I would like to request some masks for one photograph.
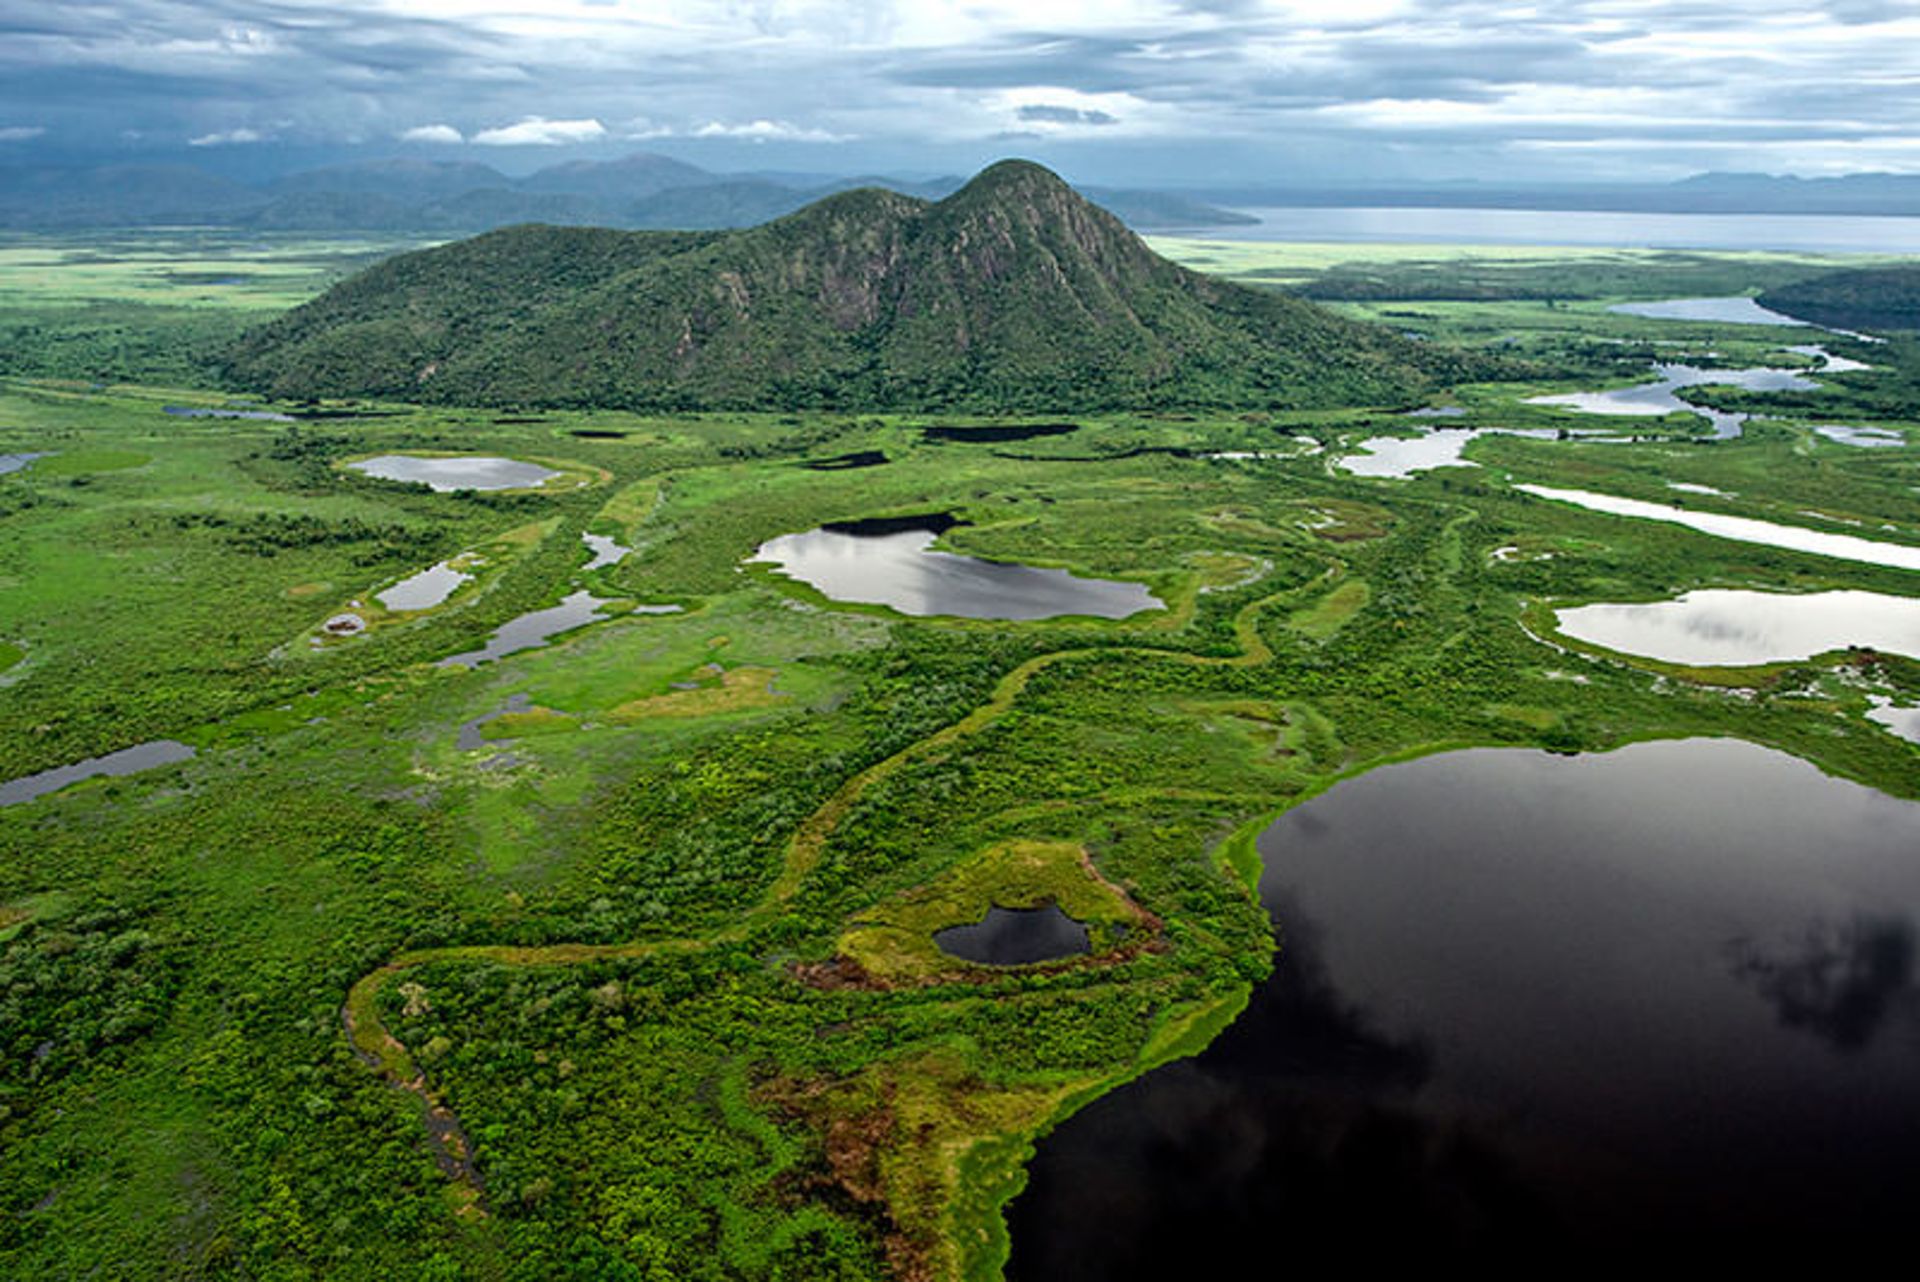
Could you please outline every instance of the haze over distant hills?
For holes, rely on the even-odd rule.
[[[1920,216],[1920,174],[1860,173],[1813,179],[1765,174],[1708,172],[1667,183],[1540,184],[1472,182],[1420,184],[1290,185],[1270,184],[1197,188],[1186,194],[1205,200],[1239,207],[1385,207],[1502,208],[1636,212],[1818,214]]]
[[[348,163],[295,172],[255,187],[186,164],[0,170],[0,227],[47,229],[197,224],[289,231],[439,231],[470,233],[523,222],[644,229],[707,229],[751,226],[781,216],[834,192],[873,185],[932,200],[958,189],[961,178],[908,181],[878,176],[827,179],[803,175],[717,174],[668,157],[639,153],[615,160],[562,162],[517,179],[482,164],[401,157]],[[1174,193],[1090,187],[1090,193],[1136,228],[1217,227],[1251,219]]]
[[[1291,297],[1199,275],[1158,256],[1121,223],[1040,165],[1006,160],[936,203],[873,187],[840,193],[750,231],[673,233],[523,226],[384,261],[248,336],[229,369],[237,385],[282,397],[369,396],[468,404],[658,408],[1047,409],[1192,406],[1262,407],[1408,403],[1440,383],[1498,376],[1497,363],[1406,339]]]

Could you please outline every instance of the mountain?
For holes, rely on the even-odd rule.
[[[577,194],[635,202],[675,188],[695,187],[716,182],[716,176],[698,167],[663,156],[646,153],[636,153],[617,160],[605,162],[585,161],[566,162],[543,168],[518,183],[523,191]]]
[[[490,166],[469,162],[436,161],[402,157],[329,166],[284,176],[269,184],[266,191],[275,197],[319,193],[376,195],[392,201],[415,204],[448,199],[476,190],[508,188],[512,181]]]
[[[31,168],[0,170],[0,227],[110,227],[234,221],[265,203],[267,198],[252,188],[188,165],[116,165],[90,168]]]
[[[235,384],[281,397],[370,396],[500,405],[756,409],[814,406],[870,409],[1269,406],[1404,403],[1440,382],[1491,375],[1471,358],[1347,320],[1299,299],[1201,276],[1157,256],[1119,220],[1037,165],[1007,160],[984,171],[951,197],[931,203],[872,187],[834,195],[759,228],[725,233],[633,233],[526,225],[383,262],[246,337],[228,367]]]
[[[1761,295],[1758,301],[1767,308],[1822,325],[1858,330],[1920,331],[1920,265],[1849,269],[1825,274],[1776,288]]]

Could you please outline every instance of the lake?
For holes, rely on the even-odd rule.
[[[1262,897],[1282,942],[1275,970],[1242,1016],[1197,1058],[1167,1066],[1094,1102],[1039,1142],[1028,1189],[1009,1206],[1013,1279],[1069,1280],[1231,1276],[1247,1259],[1283,1259],[1289,1271],[1470,1264],[1541,1273],[1662,1258],[1741,1266],[1807,1250],[1834,1268],[1864,1263],[1873,1247],[1907,1248],[1920,1180],[1920,988],[1916,988],[1916,919],[1920,917],[1920,809],[1752,744],[1689,739],[1572,758],[1516,749],[1466,751],[1374,770],[1288,812],[1262,836]]]
[[[1599,512],[1677,524],[1718,537],[1895,568],[1920,570],[1920,546],[1888,543],[1725,514],[1698,511],[1598,493],[1529,484],[1517,484],[1512,488],[1546,499],[1564,502]]]
[[[1764,307],[1749,296],[1724,296],[1626,303],[1609,306],[1609,312],[1655,319],[1734,324],[1749,324],[1806,327],[1808,323]]]
[[[532,463],[494,456],[432,457],[396,454],[378,456],[350,463],[346,466],[367,476],[392,481],[422,483],[439,492],[466,490],[485,491],[537,487],[558,476],[560,472]]]
[[[1688,592],[1671,601],[1624,604],[1598,603],[1558,610],[1556,627],[1565,635],[1610,649],[1679,664],[1742,665],[1797,660],[1853,645],[1920,657],[1920,599],[1854,590],[1793,594],[1740,590],[1710,589]]]
[[[1238,210],[1259,220],[1254,225],[1204,228],[1190,234],[1216,240],[1534,245],[1920,254],[1920,218],[1831,215],[1704,214],[1558,210],[1350,207],[1259,207]]]
[[[809,532],[780,536],[759,546],[752,561],[773,563],[780,574],[807,584],[836,602],[882,605],[912,616],[947,615],[979,619],[1030,620],[1079,615],[1118,619],[1165,605],[1142,584],[1080,577],[1063,570],[1039,568],[931,550],[938,535],[958,523],[941,513],[923,516],[830,524]]]
[[[48,456],[47,452],[24,452],[20,453],[0,453],[0,475],[5,475],[23,470],[36,460]]]

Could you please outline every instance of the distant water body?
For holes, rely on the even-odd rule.
[[[1642,212],[1452,208],[1317,208],[1263,207],[1238,211],[1259,219],[1257,224],[1206,229],[1193,233],[1210,239],[1315,242],[1507,244],[1856,253],[1920,253],[1920,217],[1823,215],[1646,213]]]

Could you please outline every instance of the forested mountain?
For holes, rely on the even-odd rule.
[[[230,362],[236,383],[281,397],[378,396],[459,403],[704,408],[846,407],[1309,406],[1407,401],[1437,382],[1487,374],[1482,362],[1344,319],[1308,302],[1203,276],[1158,257],[1119,220],[1037,165],[1013,160],[993,166],[948,198],[931,203],[876,188],[844,192],[753,230],[700,235],[518,227],[384,262],[247,337]]]

